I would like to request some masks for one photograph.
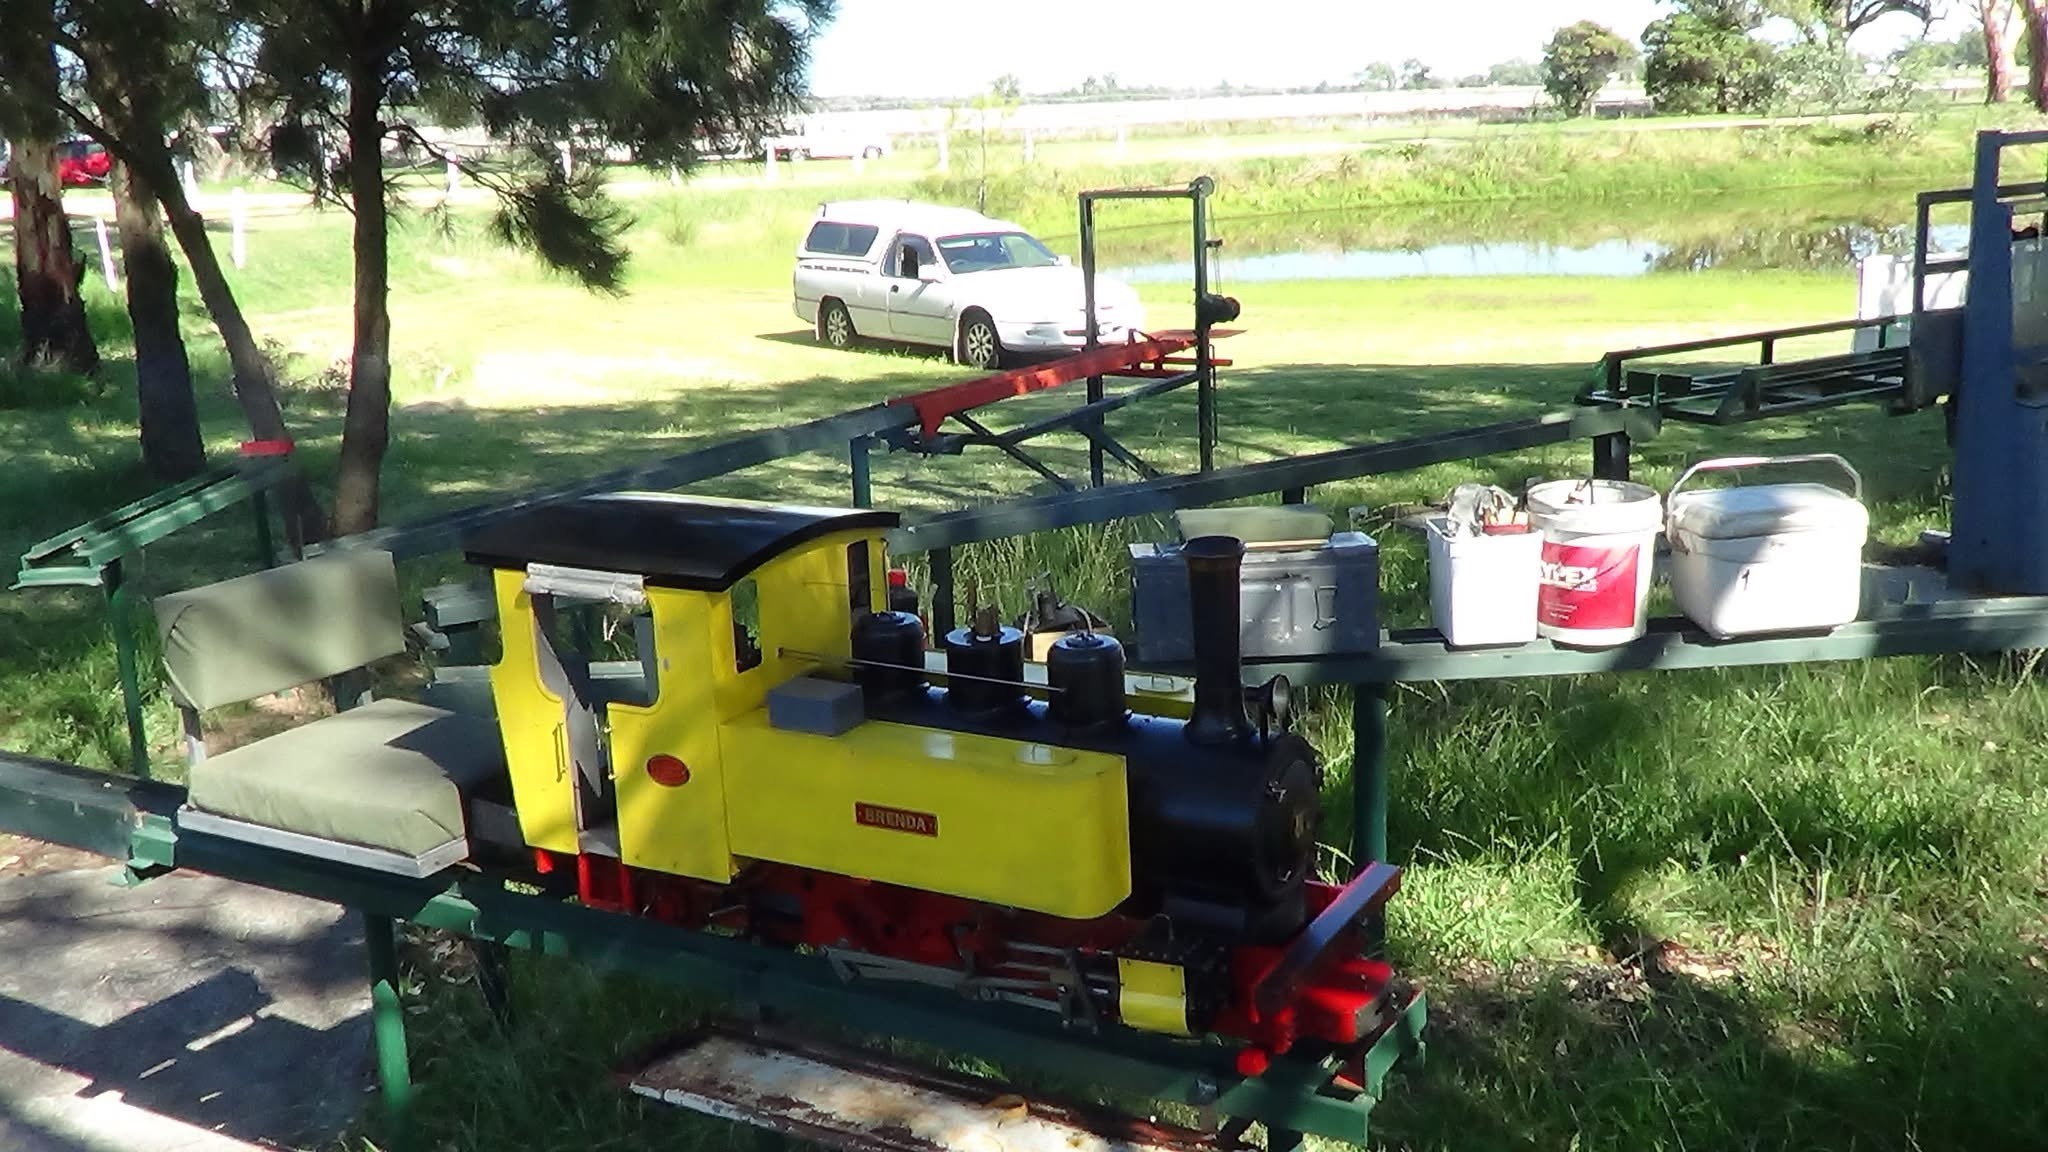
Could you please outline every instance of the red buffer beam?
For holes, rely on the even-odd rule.
[[[1198,337],[1194,331],[1180,330],[1155,333],[1146,339],[1123,344],[1105,345],[1035,366],[1008,370],[981,378],[892,399],[890,405],[908,405],[916,412],[922,436],[934,436],[945,418],[1006,399],[1041,391],[1100,375],[1152,375],[1165,373],[1173,363],[1167,358],[1196,346]],[[1212,339],[1235,335],[1235,330],[1212,330]]]

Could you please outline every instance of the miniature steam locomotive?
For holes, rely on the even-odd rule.
[[[896,515],[624,492],[540,507],[480,530],[464,544],[469,560],[491,569],[503,640],[491,679],[521,840],[540,873],[573,880],[585,903],[824,953],[847,980],[907,980],[1060,1013],[1070,1024],[1237,1038],[1246,1075],[1303,1040],[1344,1047],[1372,1037],[1400,1012],[1386,965],[1364,957],[1356,923],[1398,886],[1398,870],[1376,864],[1340,888],[1313,879],[1320,769],[1313,747],[1289,729],[1282,684],[1249,694],[1241,685],[1237,635],[1240,541],[1208,536],[1186,544],[1198,674],[1192,713],[1183,719],[1134,708],[1118,641],[1087,630],[1064,634],[1048,650],[1043,686],[1027,685],[1023,635],[984,612],[940,638],[943,671],[929,664],[925,627],[914,613],[887,610],[883,537]],[[571,607],[596,603],[632,622],[637,659],[606,665],[569,623]]]

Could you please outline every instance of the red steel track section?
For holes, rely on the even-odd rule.
[[[933,436],[947,417],[1006,399],[1038,392],[1100,375],[1160,377],[1191,369],[1194,361],[1176,357],[1197,345],[1197,334],[1190,330],[1171,330],[1152,334],[1145,339],[1081,351],[1040,365],[1007,370],[980,378],[891,399],[889,405],[907,405],[916,411],[922,436]],[[1238,331],[1217,329],[1210,332],[1212,339],[1235,335]],[[1229,360],[1211,359],[1213,366],[1229,366]]]

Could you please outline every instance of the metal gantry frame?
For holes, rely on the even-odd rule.
[[[1214,358],[1211,333],[1219,318],[1209,301],[1209,260],[1215,244],[1208,231],[1208,200],[1216,188],[1212,178],[1202,175],[1185,186],[1083,191],[1079,196],[1079,230],[1084,288],[1084,331],[1088,349],[1099,345],[1096,281],[1098,272],[1095,213],[1097,203],[1112,201],[1185,199],[1189,202],[1192,243],[1191,257],[1196,333],[1192,379],[1197,388],[1198,455],[1200,472],[1212,471],[1217,434]],[[1100,488],[1104,483],[1104,445],[1096,435],[1090,435],[1090,485]],[[1104,400],[1104,381],[1098,374],[1088,378],[1087,402],[1092,406]],[[1089,416],[1091,428],[1100,431],[1100,415]]]

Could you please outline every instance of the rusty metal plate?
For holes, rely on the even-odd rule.
[[[854,1152],[1220,1152],[1228,1146],[1209,1134],[1099,1109],[1029,1098],[1000,1084],[899,1063],[866,1051],[712,1027],[690,1037],[626,1078],[632,1092],[661,1102]]]

